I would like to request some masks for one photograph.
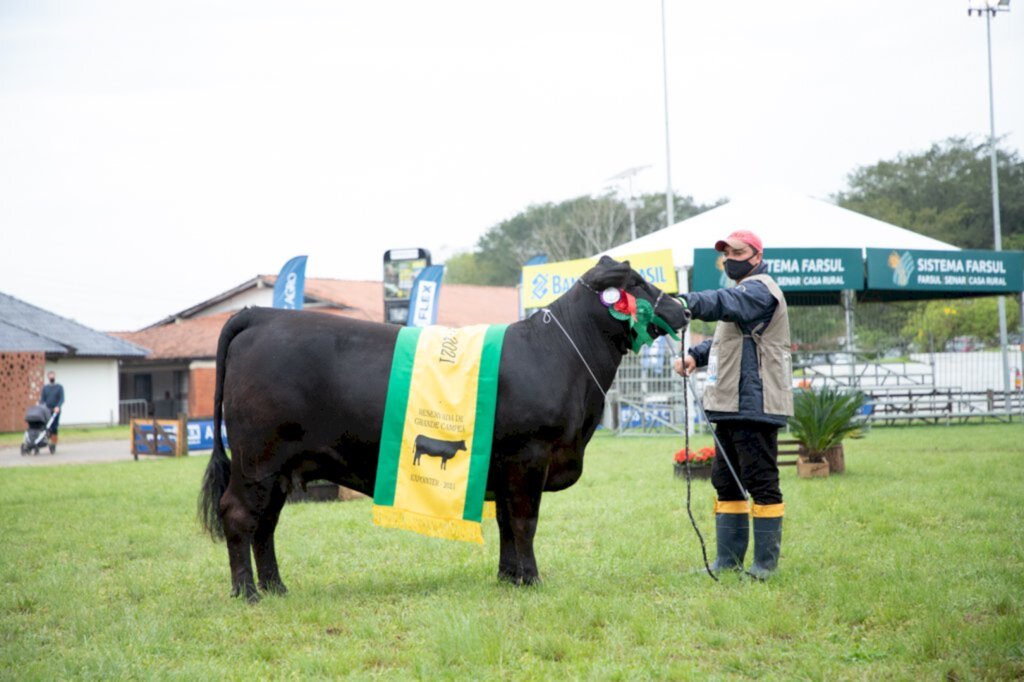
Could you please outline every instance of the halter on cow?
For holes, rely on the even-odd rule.
[[[239,312],[226,323],[218,343],[213,449],[199,496],[199,516],[208,533],[227,542],[234,594],[255,602],[259,597],[249,555],[255,558],[260,590],[279,593],[287,591],[279,575],[273,533],[289,490],[311,480],[326,479],[367,494],[373,493],[387,388],[398,327],[312,312],[251,308]],[[495,499],[500,537],[499,578],[519,585],[539,581],[533,546],[542,492],[566,489],[581,477],[584,451],[602,416],[605,397],[624,354],[641,340],[685,328],[690,316],[678,300],[664,295],[625,263],[605,257],[548,309],[559,325],[546,324],[541,314],[508,326],[500,362],[492,453],[486,491]],[[651,310],[648,316],[613,315],[599,295],[609,289],[619,290]],[[227,458],[221,436],[221,419],[225,419],[233,455]]]

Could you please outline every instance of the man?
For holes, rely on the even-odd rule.
[[[780,552],[784,506],[779,484],[777,433],[793,413],[790,333],[786,301],[776,282],[766,273],[761,239],[751,231],[738,230],[716,243],[715,248],[724,255],[724,272],[737,283],[735,287],[684,295],[694,319],[719,322],[713,338],[693,347],[673,364],[676,372],[687,377],[698,367],[707,366],[707,379],[702,401],[709,420],[715,424],[719,445],[712,471],[712,482],[716,490],[717,557],[712,568],[716,571],[727,569],[742,571],[749,538],[749,516],[753,515],[754,559],[747,573],[764,581],[776,570]],[[754,503],[750,508],[724,459],[728,458]]]
[[[47,376],[48,382],[42,389],[39,402],[46,405],[54,416],[53,421],[50,427],[50,438],[51,452],[55,452],[58,439],[58,430],[60,417],[61,407],[64,401],[64,390],[61,384],[55,382],[56,376],[54,371],[50,371]]]

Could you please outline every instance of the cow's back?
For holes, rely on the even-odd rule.
[[[391,363],[398,327],[319,313],[256,308],[243,311],[245,325],[232,339],[225,358],[224,411],[232,451],[242,448],[249,462],[256,458],[274,470],[283,463],[265,461],[282,450],[275,444],[292,443],[286,452],[333,452],[366,474],[366,459],[372,456],[375,465]]]

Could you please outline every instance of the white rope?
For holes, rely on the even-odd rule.
[[[554,315],[549,309],[545,308],[540,310],[544,314],[542,320],[547,325],[550,320],[554,320],[577,353],[579,357],[607,402],[607,393],[601,386],[594,373],[571,337]]]

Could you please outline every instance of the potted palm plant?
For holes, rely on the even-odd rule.
[[[863,413],[864,395],[858,391],[842,391],[836,388],[825,387],[818,389],[799,390],[794,397],[794,414],[789,420],[790,431],[802,444],[798,472],[805,477],[844,472],[845,464],[842,442],[844,438],[857,435],[864,427],[865,421]],[[823,462],[828,464],[826,472],[821,474]]]

